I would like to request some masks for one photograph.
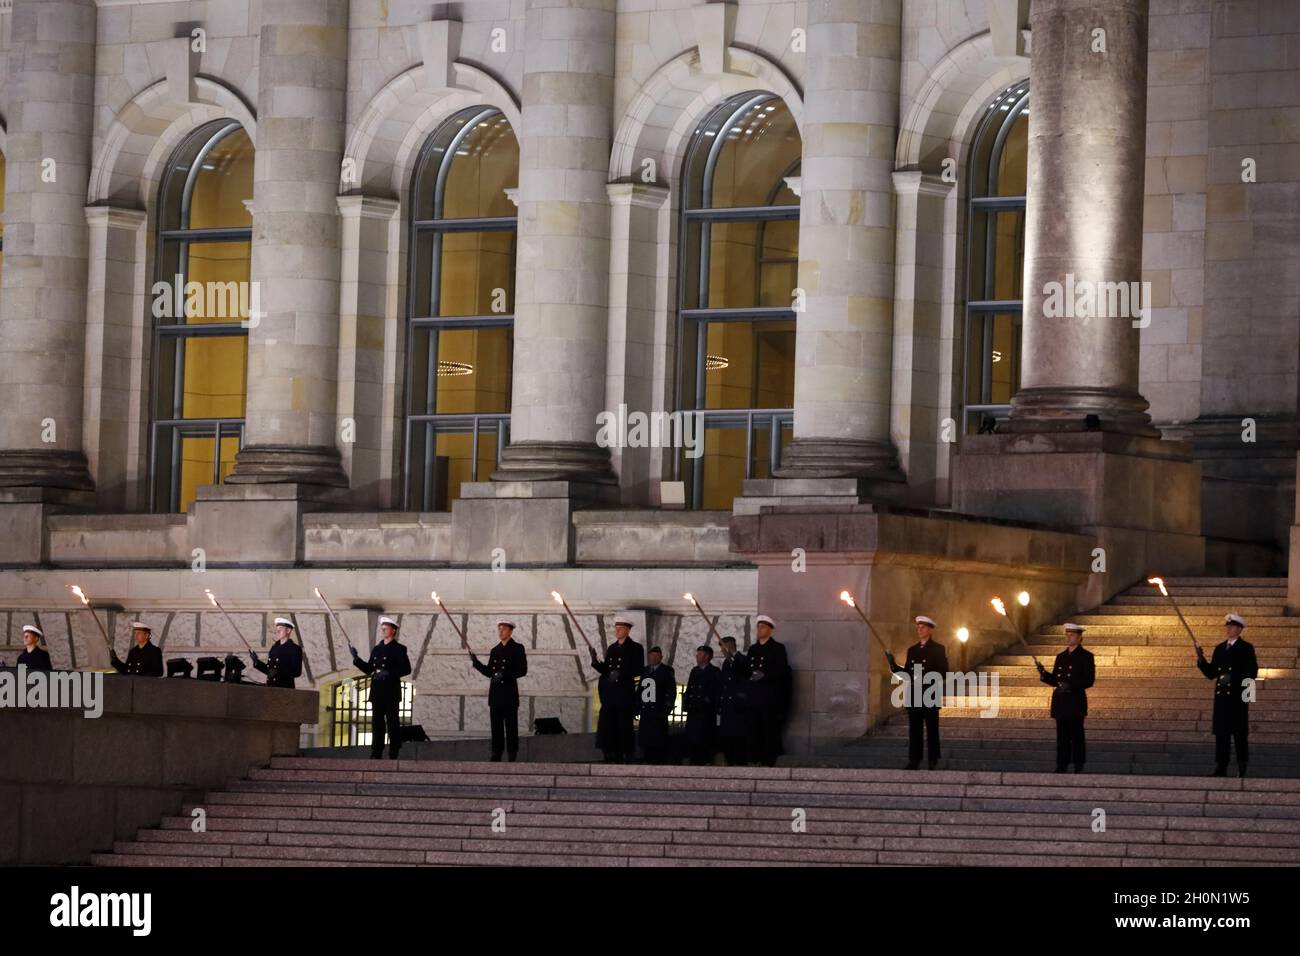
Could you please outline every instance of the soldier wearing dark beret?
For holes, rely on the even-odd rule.
[[[664,764],[668,757],[670,716],[676,704],[677,692],[676,678],[673,669],[663,663],[661,649],[655,645],[648,652],[649,663],[644,671],[640,685],[640,740],[645,761],[651,764]]]
[[[696,649],[696,665],[690,673],[684,697],[684,709],[686,713],[686,737],[690,762],[694,765],[706,765],[712,763],[715,749],[723,682],[722,672],[712,664],[713,649],[705,644]]]

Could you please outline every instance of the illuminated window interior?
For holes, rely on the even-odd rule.
[[[405,453],[408,507],[425,511],[449,510],[463,482],[484,479],[496,468],[500,452],[508,442],[512,368],[516,209],[507,192],[517,187],[519,149],[508,120],[497,109],[476,107],[453,116],[427,141],[418,163],[412,190],[411,254],[408,309],[407,419]]]
[[[729,510],[747,478],[769,478],[792,434],[795,342],[794,290],[797,285],[799,200],[790,182],[800,176],[801,142],[793,116],[781,99],[765,92],[737,95],[714,110],[696,129],[684,161],[681,255],[680,408],[699,411],[704,417],[704,454],[694,459],[684,455],[677,463],[692,508]]]
[[[341,747],[354,746],[369,746],[373,741],[372,722],[372,710],[369,697],[371,676],[361,676],[340,681],[329,688],[329,746]],[[412,724],[413,704],[415,693],[415,684],[409,681],[402,681],[399,709],[399,724],[404,727]]]
[[[991,430],[1007,413],[1020,382],[1022,294],[1024,253],[1029,91],[1027,81],[1008,87],[987,106],[971,152],[964,380],[964,426],[966,433]]]
[[[186,511],[200,486],[225,481],[242,443],[247,382],[247,320],[254,305],[250,284],[252,217],[246,204],[253,192],[253,144],[240,124],[220,120],[197,129],[176,151],[162,179],[159,198],[159,224],[156,280],[168,284],[167,301],[149,300],[156,333],[153,423],[153,509],[165,511]]]

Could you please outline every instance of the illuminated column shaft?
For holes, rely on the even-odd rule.
[[[778,473],[784,477],[897,477],[895,451],[890,438],[890,419],[895,240],[893,170],[897,122],[901,16],[899,0],[811,0],[807,14],[807,79],[804,103],[798,282],[806,296],[805,311],[797,316],[793,442]]]
[[[1146,125],[1148,0],[1036,0],[1032,6],[1031,104],[1028,137],[1028,192],[1026,228],[1022,384],[1004,431],[1032,431],[1094,414],[1115,429],[1140,434],[1155,434],[1138,388],[1139,334],[1131,314],[1084,318],[1054,315],[1061,306],[1088,305],[1070,291],[1108,289],[1102,283],[1135,283],[1141,280]],[[1111,308],[1098,296],[1098,308]]]
[[[92,484],[82,446],[88,235],[84,212],[91,159],[95,78],[96,7],[93,0],[15,0],[11,11],[6,104],[7,133],[3,291],[0,301],[0,392],[5,396],[0,416],[0,486],[90,490]]]
[[[262,0],[259,62],[258,124],[254,170],[254,226],[251,274],[260,294],[262,315],[249,331],[246,432],[231,483],[297,482],[302,484],[344,486],[349,482],[340,465],[337,421],[340,254],[341,228],[337,200],[343,154],[347,61],[348,0]]]

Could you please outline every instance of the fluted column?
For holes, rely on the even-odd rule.
[[[345,487],[348,481],[340,465],[337,422],[340,253],[340,225],[337,197],[343,152],[347,63],[348,0],[262,0],[259,57],[258,128],[255,154],[251,278],[258,288],[262,313],[250,329],[245,441],[229,483],[289,483]]]
[[[1139,392],[1139,332],[1132,313],[1113,314],[1122,297],[1103,302],[1110,283],[1138,283],[1141,279],[1146,131],[1148,0],[1034,0],[1032,7],[1031,109],[1028,136],[1028,198],[1026,226],[1022,387],[1014,399],[1006,431],[1031,431],[1070,426],[1093,414],[1109,429],[1145,435],[1157,435],[1146,412],[1148,404]],[[1079,297],[1097,291],[1094,305]],[[1084,317],[1095,309],[1103,315]]]
[[[564,480],[613,483],[609,451],[596,445],[597,416],[604,408],[607,328],[609,301],[609,202],[606,189],[612,132],[615,17],[616,0],[527,0],[525,7],[524,53],[521,122],[517,275],[511,438],[493,480]]]
[[[890,432],[894,233],[893,156],[896,135],[901,16],[899,0],[809,0],[807,16],[807,75],[804,109],[798,281],[806,296],[806,310],[797,316],[794,439],[777,474],[782,477],[828,477],[899,478]]]
[[[85,339],[88,241],[84,210],[92,148],[96,22],[94,0],[13,0],[8,56],[9,70],[4,108],[7,119],[4,255],[0,317],[0,487],[89,490],[93,487],[83,449],[83,374]]]

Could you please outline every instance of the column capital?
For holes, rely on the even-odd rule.
[[[90,228],[116,228],[132,230],[142,227],[147,221],[147,213],[143,210],[125,207],[96,205],[84,207],[85,221]]]
[[[381,197],[354,194],[337,196],[337,204],[340,215],[346,218],[392,220],[400,211],[400,204],[397,200]]]
[[[670,192],[667,186],[655,183],[616,182],[608,184],[606,188],[611,205],[619,206],[630,205],[653,209],[661,208],[667,201]]]
[[[922,194],[945,198],[951,193],[955,183],[946,182],[938,176],[917,169],[894,170],[892,177],[895,194],[901,196]]]

